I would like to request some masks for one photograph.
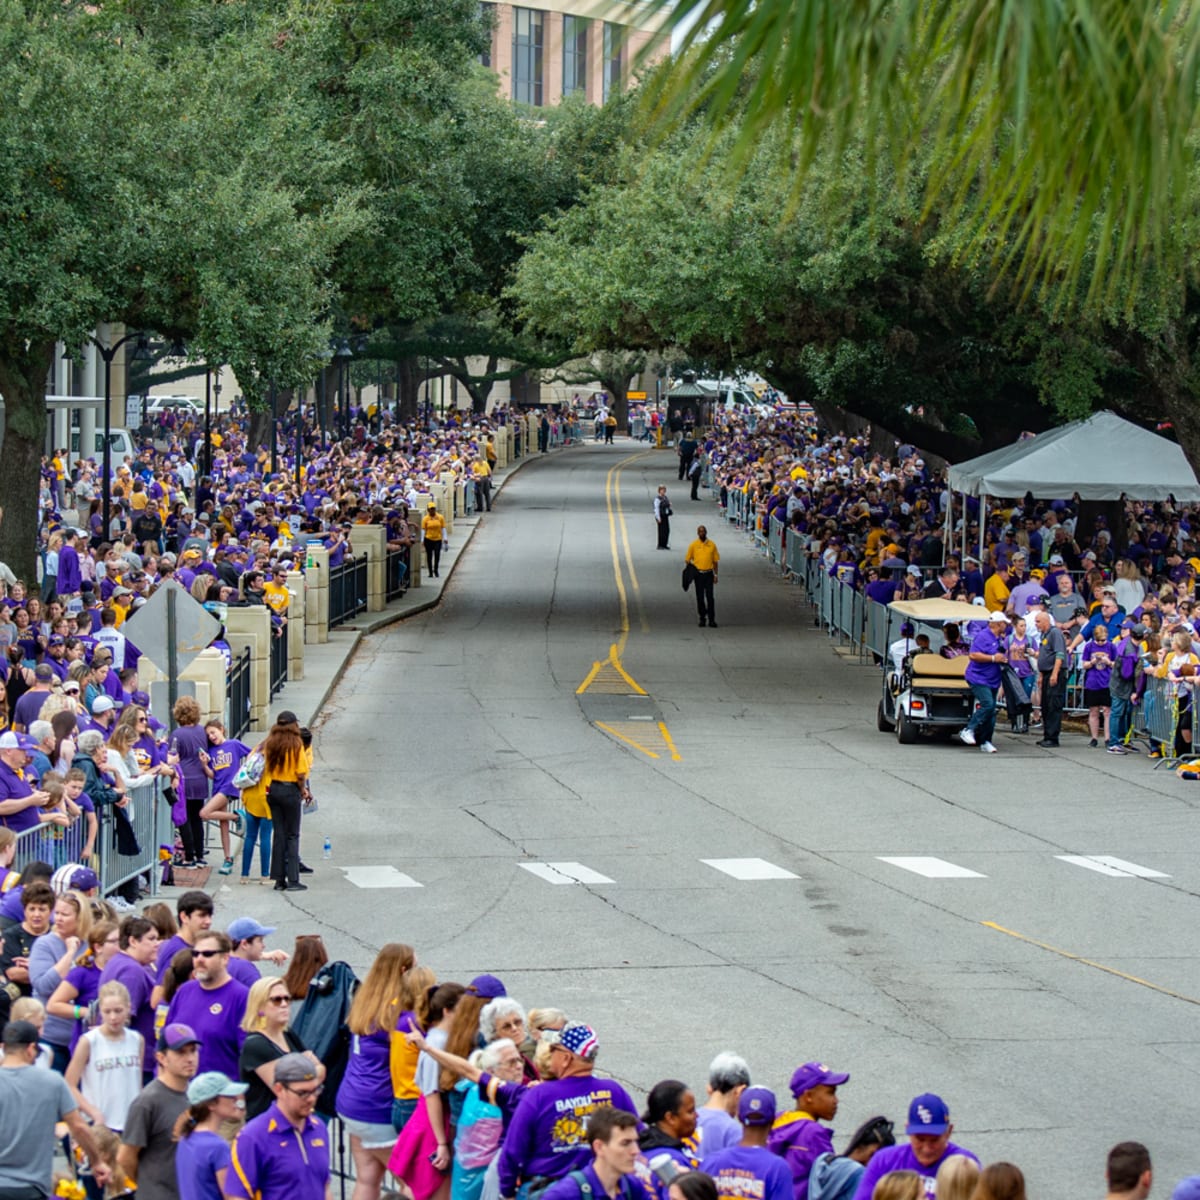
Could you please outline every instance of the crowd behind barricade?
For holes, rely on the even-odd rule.
[[[208,473],[203,422],[185,409],[167,409],[143,429],[136,456],[114,463],[109,522],[105,528],[101,463],[89,458],[70,465],[65,450],[44,460],[40,492],[38,580],[20,580],[0,564],[0,863],[81,864],[111,880],[99,858],[158,836],[153,820],[140,822],[156,795],[166,798],[175,830],[174,864],[185,869],[205,865],[204,821],[219,829],[224,875],[233,872],[230,831],[244,832],[242,878],[249,879],[256,842],[267,877],[273,821],[265,783],[235,787],[235,777],[252,748],[231,736],[220,719],[203,722],[195,700],[184,696],[170,715],[172,732],[153,716],[138,671],[140,653],[129,621],[165,581],[175,581],[222,621],[232,605],[265,607],[277,640],[285,634],[291,600],[287,574],[306,570],[306,551],[315,543],[327,550],[330,570],[346,561],[355,525],[385,526],[389,551],[402,556],[402,587],[412,553],[424,552],[427,572],[437,578],[449,523],[435,502],[414,508],[437,481],[460,481],[475,512],[492,511],[497,429],[520,415],[504,409],[483,420],[460,411],[443,420],[396,424],[388,414],[352,411],[348,436],[331,441],[306,412],[281,421],[274,465],[269,447],[249,445],[245,409],[219,415],[213,423]],[[536,425],[540,447],[579,435],[565,420],[546,412]],[[110,899],[119,910],[133,908],[146,880],[125,878]],[[222,625],[213,644],[231,667],[232,654]],[[270,867],[271,878],[295,886],[295,871]],[[296,469],[297,419],[302,460]]]
[[[100,1197],[137,1193],[158,1200],[326,1200],[335,1174],[353,1181],[353,1200],[380,1200],[392,1183],[413,1200],[777,1200],[1026,1200],[1024,1174],[1009,1161],[982,1165],[976,1153],[954,1141],[955,1123],[946,1100],[928,1091],[912,1098],[901,1135],[888,1115],[870,1115],[837,1150],[831,1125],[851,1076],[815,1060],[798,1065],[789,1079],[790,1107],[753,1079],[746,1060],[729,1051],[713,1058],[702,1090],[675,1078],[655,1083],[640,1110],[622,1084],[599,1069],[601,1034],[576,1016],[553,1006],[526,1009],[494,974],[479,974],[467,984],[439,980],[405,943],[385,944],[361,983],[345,963],[331,962],[320,936],[298,937],[292,954],[264,946],[275,930],[243,916],[217,929],[211,896],[195,890],[118,923],[79,868],[26,886],[24,922],[5,917],[5,946],[15,928],[41,927],[29,958],[33,993],[11,983],[0,1076],[0,1196],[32,1200],[48,1195]],[[1153,1180],[1149,1151],[1137,1142],[1122,1142],[1108,1154],[1109,1199],[1145,1200]],[[65,1121],[75,1151],[56,1174],[51,1124]],[[1200,1198],[1200,1176],[1178,1185],[1175,1200]],[[264,962],[286,973],[262,974]]]
[[[980,607],[979,619],[928,633],[906,625],[899,644],[904,654],[927,648],[947,658],[975,655],[967,680],[1004,696],[1009,720],[1017,734],[1041,730],[1040,745],[1057,745],[1063,709],[1087,713],[1089,745],[1116,754],[1137,753],[1134,724],[1148,736],[1150,757],[1187,758],[1196,726],[1191,693],[1200,655],[1200,624],[1196,588],[1200,565],[1200,510],[1168,502],[1125,505],[1125,549],[1120,552],[1103,516],[1082,527],[1079,498],[993,500],[984,514],[978,497],[955,495],[912,446],[900,445],[890,457],[872,451],[866,438],[825,435],[813,419],[794,414],[756,420],[754,430],[738,415],[722,413],[716,428],[688,454],[685,440],[678,440],[681,468],[700,460],[725,512],[761,539],[787,540],[789,567],[812,584],[819,575],[875,604],[930,598],[961,600]],[[981,662],[980,638],[995,662]],[[879,658],[896,645],[871,647]]]

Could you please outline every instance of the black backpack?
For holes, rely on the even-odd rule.
[[[323,1091],[317,1103],[317,1111],[330,1119],[335,1115],[336,1097],[347,1066],[351,1036],[346,1024],[353,998],[360,982],[350,966],[342,960],[325,964],[311,980],[302,1009],[292,1029],[307,1048],[319,1058],[326,1068]]]

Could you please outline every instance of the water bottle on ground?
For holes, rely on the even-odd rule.
[[[323,844],[323,859],[332,859],[332,845],[331,838],[325,837]]]

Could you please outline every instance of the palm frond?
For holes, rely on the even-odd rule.
[[[1200,89],[1200,4],[1187,0],[649,0],[650,6],[686,32],[674,66],[654,79],[654,118],[666,125],[700,113],[715,127],[737,126],[731,164],[742,168],[769,127],[782,125],[796,136],[798,180],[823,142],[842,148],[855,136],[892,157],[891,167],[903,173],[918,160],[932,164],[925,207],[963,225],[962,254],[988,254],[995,268],[1027,294],[1037,287],[1098,306],[1131,308],[1148,264],[1188,266],[1189,247],[1179,224],[1191,225],[1189,191],[1195,158],[1187,142],[1195,130]]]

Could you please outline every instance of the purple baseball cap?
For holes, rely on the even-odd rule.
[[[833,1072],[826,1064],[818,1062],[808,1062],[797,1068],[791,1078],[789,1085],[790,1090],[795,1097],[814,1087],[825,1085],[837,1087],[845,1083],[850,1079],[849,1074]]]
[[[484,974],[474,978],[466,989],[467,993],[489,1000],[508,996],[505,986],[499,978],[490,974]]]
[[[910,1105],[906,1130],[909,1135],[924,1135],[939,1136],[946,1133],[950,1127],[950,1113],[948,1107],[942,1098],[932,1093],[925,1093],[914,1098]]]
[[[201,1044],[201,1040],[190,1026],[180,1023],[172,1023],[165,1026],[157,1040],[157,1047],[160,1051],[181,1049],[193,1044],[197,1045]]]
[[[773,1092],[768,1088],[760,1086],[752,1086],[744,1089],[738,1101],[738,1120],[744,1125],[773,1125],[776,1117],[776,1100]]]
[[[1182,1179],[1175,1187],[1171,1195],[1171,1200],[1200,1200],[1200,1175],[1194,1175]]]

